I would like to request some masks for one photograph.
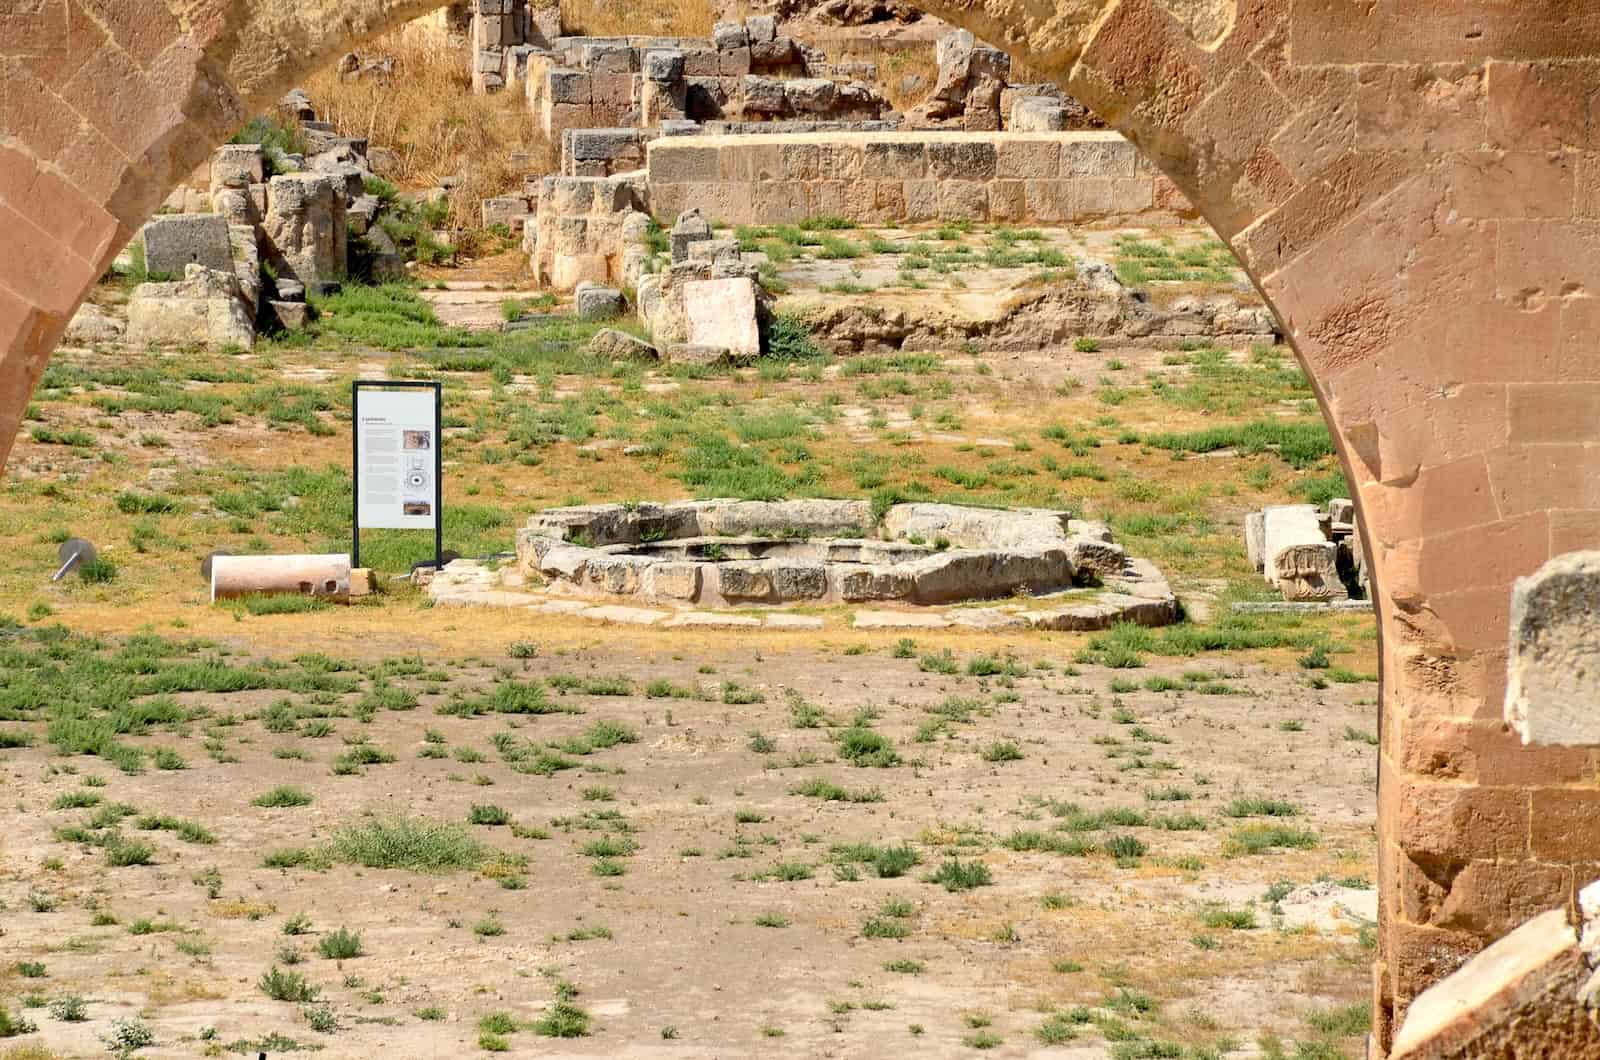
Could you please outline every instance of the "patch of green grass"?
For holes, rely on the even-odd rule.
[[[1276,817],[1293,817],[1299,815],[1300,809],[1297,805],[1286,800],[1260,796],[1242,796],[1230,800],[1220,811],[1224,816],[1237,818],[1257,816]]]
[[[873,803],[885,801],[883,794],[875,789],[852,791],[822,778],[812,778],[790,789],[791,793],[827,801],[859,803]]]
[[[263,974],[257,985],[261,992],[273,1000],[300,1003],[314,1002],[320,994],[320,990],[308,982],[302,974],[290,971],[282,971],[273,965],[268,972]]]
[[[1277,848],[1300,849],[1314,848],[1318,843],[1316,832],[1275,825],[1260,824],[1245,826],[1234,830],[1224,845],[1223,850],[1226,855],[1234,856],[1263,853]]]
[[[319,939],[318,950],[323,958],[338,960],[352,959],[364,954],[360,934],[342,927],[335,931],[324,935]]]
[[[943,862],[936,871],[924,878],[926,882],[939,884],[948,891],[955,892],[969,890],[992,884],[992,875],[987,865],[977,861],[964,862],[957,858],[950,858]]]
[[[412,817],[392,816],[368,818],[337,830],[329,845],[330,853],[338,860],[371,868],[389,868],[431,873],[474,869],[483,863],[489,854],[487,848],[459,826]]]
[[[250,803],[254,806],[265,808],[286,808],[306,806],[313,803],[313,795],[301,788],[290,785],[281,785],[255,797]]]

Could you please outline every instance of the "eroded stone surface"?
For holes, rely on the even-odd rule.
[[[1570,553],[1551,560],[1528,578],[1519,578],[1513,586],[1508,677],[1505,705],[1505,721],[1518,732],[1524,744],[1579,746],[1600,746],[1600,551]]]

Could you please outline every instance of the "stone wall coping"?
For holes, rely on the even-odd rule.
[[[652,154],[656,152],[759,145],[810,144],[844,147],[883,143],[1022,143],[1029,142],[1063,144],[1127,144],[1126,138],[1115,132],[1099,130],[1052,132],[976,132],[931,130],[923,131],[885,131],[751,134],[702,134],[690,137],[664,137],[651,142],[648,149]]]

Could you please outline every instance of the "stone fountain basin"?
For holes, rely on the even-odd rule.
[[[542,578],[554,591],[570,594],[713,607],[879,602],[931,605],[1025,594],[1041,595],[1124,575],[1129,561],[1101,527],[1073,521],[1066,512],[1027,509],[1007,511],[934,504],[897,504],[876,521],[867,502],[810,500],[776,502],[702,501],[663,505],[591,505],[538,512],[517,538],[521,574]]]

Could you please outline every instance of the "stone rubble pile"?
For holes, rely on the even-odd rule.
[[[1342,498],[1329,501],[1326,513],[1309,504],[1273,506],[1245,516],[1245,540],[1248,558],[1256,570],[1289,601],[1312,602],[1368,598],[1370,589],[1362,542],[1356,523],[1353,502]]]
[[[649,327],[656,345],[671,362],[702,364],[748,362],[761,354],[762,323],[771,316],[770,298],[759,281],[759,265],[746,259],[735,239],[715,240],[710,223],[696,211],[681,214],[669,235],[670,261],[659,272],[643,273],[634,278],[640,319]]]
[[[394,242],[377,222],[383,203],[365,189],[372,172],[366,140],[339,136],[310,117],[310,101],[298,90],[285,97],[282,107],[306,125],[309,153],[270,156],[260,144],[228,144],[217,149],[211,160],[203,203],[195,203],[191,186],[176,193],[167,208],[183,211],[154,216],[139,233],[147,274],[164,279],[139,285],[131,295],[126,340],[132,344],[253,346],[258,328],[303,328],[308,318],[307,295],[335,289],[351,275],[353,239],[366,269],[375,280],[404,276],[404,262]]]

